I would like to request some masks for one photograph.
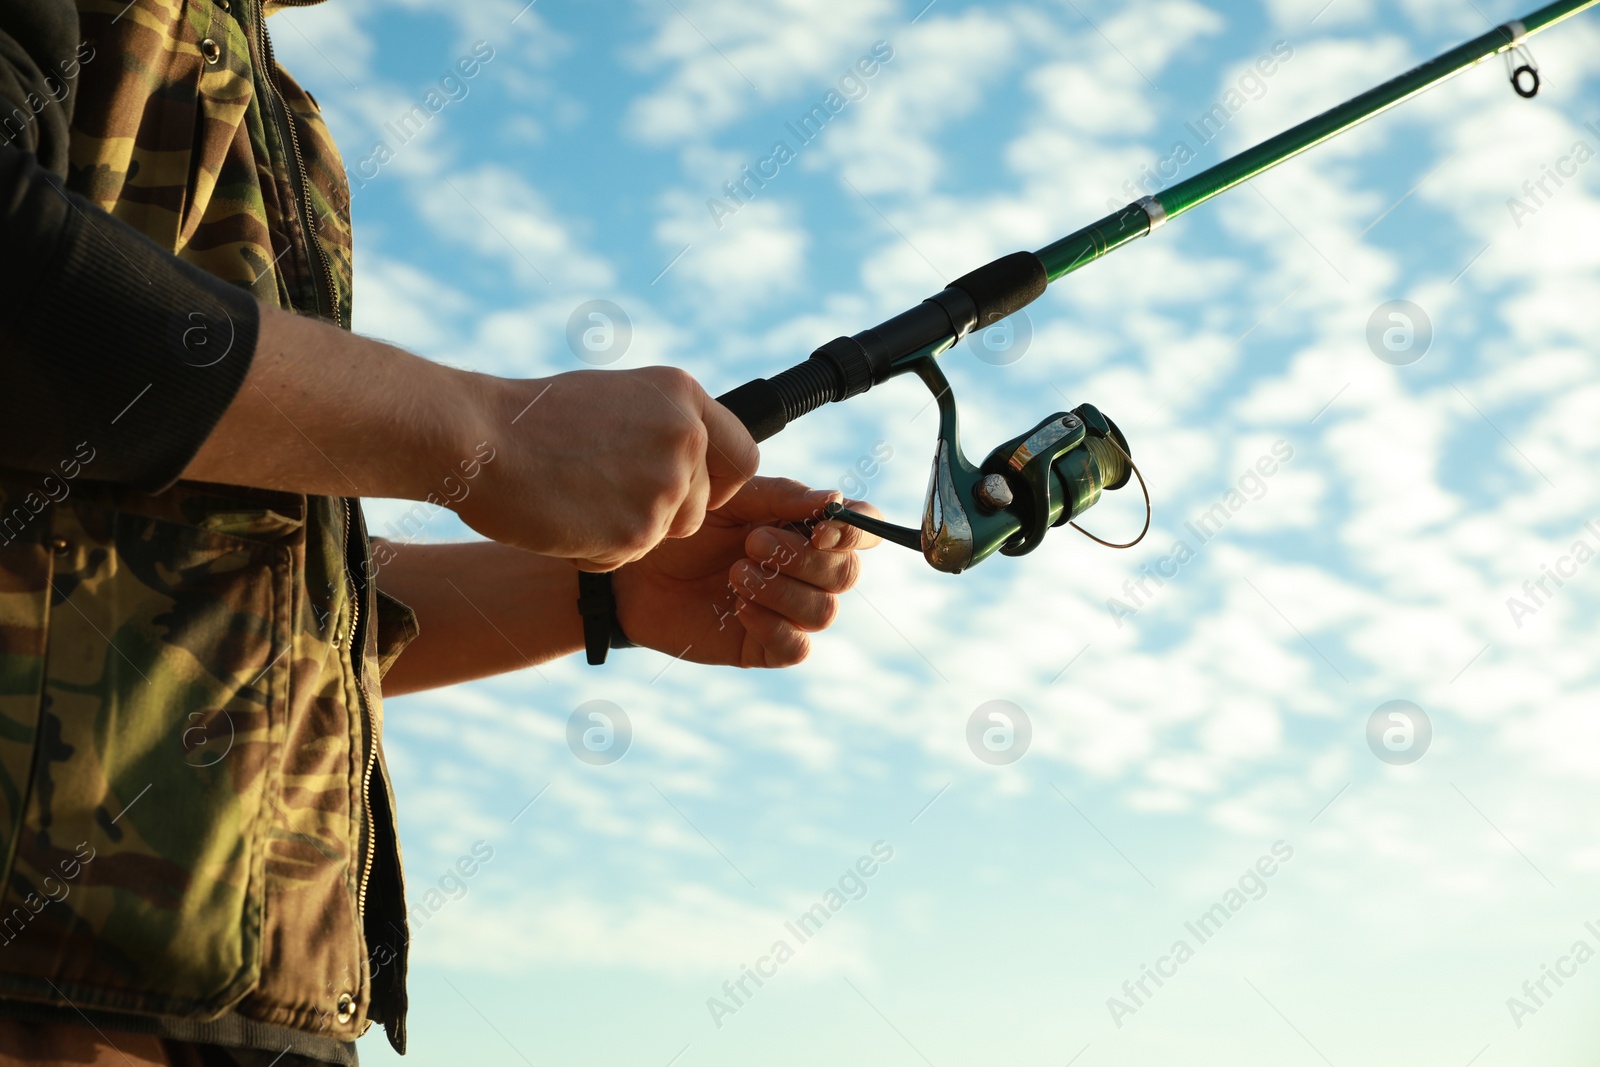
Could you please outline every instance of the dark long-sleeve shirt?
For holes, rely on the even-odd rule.
[[[96,458],[84,476],[156,491],[176,480],[212,431],[244,380],[256,346],[260,311],[254,296],[183,261],[66,187],[74,82],[57,65],[79,50],[77,12],[71,0],[0,0],[0,468],[51,474],[87,440]]]

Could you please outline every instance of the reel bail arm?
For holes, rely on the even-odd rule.
[[[1103,490],[1125,486],[1131,474],[1127,441],[1114,423],[1090,403],[1050,416],[1029,430],[995,448],[980,465],[973,465],[960,446],[957,408],[947,380],[930,352],[911,365],[936,398],[940,415],[939,433],[921,527],[914,529],[864,515],[834,503],[824,514],[920,552],[935,569],[956,574],[998,552],[1021,556],[1036,549],[1050,528],[1069,522],[1097,502]]]

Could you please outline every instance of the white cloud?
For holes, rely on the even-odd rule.
[[[1267,0],[1267,6],[1278,29],[1292,31],[1304,35],[1315,32],[1324,32],[1333,27],[1368,22],[1374,13],[1373,0]]]
[[[634,62],[647,71],[666,70],[660,86],[631,103],[625,125],[628,134],[646,143],[671,145],[697,141],[711,136],[757,107],[804,98],[807,107],[823,94],[888,32],[891,6],[886,0],[835,0],[824,7],[799,0],[785,0],[756,7],[724,0],[694,0],[663,8],[652,4],[646,9],[655,26],[652,38],[632,51]]]
[[[584,248],[571,230],[571,224],[552,209],[543,194],[507,168],[492,165],[450,176],[442,188],[434,183],[414,188],[414,201],[417,212],[443,239],[465,244],[483,258],[500,264],[521,280],[562,290],[607,288],[615,282],[611,266]]]
[[[1251,100],[1235,114],[1223,137],[1225,150],[1231,154],[1311,118],[1411,68],[1418,60],[1410,46],[1399,37],[1364,35],[1357,39],[1287,39],[1293,57],[1279,62],[1276,73],[1266,80],[1266,91],[1259,100]],[[1369,128],[1339,137],[1310,150],[1324,164],[1334,157],[1369,156],[1377,147],[1373,142],[1386,135]],[[1217,93],[1219,100],[1230,87],[1236,86],[1246,64],[1233,67],[1218,81]],[[1371,121],[1386,128],[1394,114]]]
[[[663,897],[632,897],[601,901],[589,896],[521,893],[508,899],[446,904],[414,935],[418,962],[513,976],[537,967],[641,971],[681,978],[689,974],[707,985],[702,996],[724,997],[720,983],[767,954],[780,939],[794,951],[794,957],[783,964],[775,981],[810,983],[844,972],[858,974],[869,970],[865,927],[847,912],[830,917],[811,942],[802,943],[784,928],[816,901],[792,893],[787,910],[753,904],[727,893],[685,884]]]
[[[1007,13],[973,9],[951,16],[927,18],[894,36],[894,56],[868,84],[868,93],[825,130],[817,150],[804,155],[804,165],[835,171],[869,197],[882,193],[925,194],[940,182],[944,155],[932,140],[941,129],[971,114],[982,103],[986,90],[1006,73],[1018,46],[1017,33]]]
[[[801,285],[809,236],[791,205],[775,198],[751,200],[736,208],[738,213],[720,218],[720,228],[710,222],[711,216],[705,205],[687,193],[675,192],[666,196],[668,214],[656,225],[655,237],[668,256],[682,254],[662,281],[693,286],[706,313],[718,322],[743,319],[758,305]]]
[[[459,318],[473,306],[465,294],[411,264],[378,254],[361,254],[355,277],[354,319],[353,327],[356,332],[386,340],[419,353],[426,354],[450,343],[459,328]]]

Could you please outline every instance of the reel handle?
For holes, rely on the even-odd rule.
[[[885,540],[919,552],[923,551],[920,531],[857,512],[836,501],[825,505],[823,519],[836,519],[878,536]]]

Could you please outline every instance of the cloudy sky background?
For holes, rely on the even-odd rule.
[[[415,932],[411,1060],[422,1063],[873,1064],[1571,1064],[1593,1062],[1600,963],[1588,962],[1517,1026],[1505,1001],[1599,927],[1597,567],[1587,567],[1518,621],[1506,605],[1600,520],[1600,396],[1593,343],[1600,330],[1600,164],[1588,162],[1518,225],[1506,202],[1583,142],[1600,151],[1600,16],[1588,14],[1532,41],[1546,89],[1531,103],[1512,94],[1499,59],[1272,173],[1061,283],[1028,310],[1022,358],[992,367],[964,347],[946,357],[971,455],[1086,399],[1120,421],[1151,484],[1156,521],[1144,545],[1118,554],[1060,530],[1036,554],[949,578],[894,545],[875,550],[859,592],[804,667],[774,675],[699,668],[650,651],[618,653],[603,671],[570,661],[387,705],[387,737],[414,900],[482,840],[494,857]],[[578,369],[566,322],[584,300],[609,299],[626,310],[634,335],[620,366],[683,365],[715,394],[893,314],[994,255],[1042,245],[1098,217],[1181,139],[1198,151],[1183,177],[1524,11],[1506,0],[1041,1],[1023,4],[688,0],[623,4],[338,0],[270,20],[278,54],[323,104],[356,182],[357,327],[447,363],[521,377]],[[891,450],[869,493],[892,518],[916,521],[936,422],[918,383],[905,380],[807,419],[764,447],[764,470],[837,487],[864,457]],[[894,850],[854,900],[718,1028],[706,1005],[878,841]],[[1119,625],[1107,607],[1279,441],[1294,454],[1205,547]],[[495,52],[459,98],[381,167],[367,162],[387,129],[481,39]],[[567,717],[588,700],[614,701],[632,720],[632,747],[619,763],[587,766],[566,745]],[[1368,716],[1391,698],[1425,708],[1434,738],[1420,762],[1391,767],[1367,747]],[[967,749],[968,716],[997,698],[1024,709],[1034,736],[1020,762],[992,768]],[[1366,343],[1373,310],[1399,298],[1425,309],[1434,337],[1419,363],[1388,365]],[[785,130],[881,40],[894,55],[816,141],[803,147]],[[1279,841],[1293,855],[1206,945],[1184,930]],[[719,229],[705,203],[779,138],[799,156]],[[1278,42],[1293,50],[1208,146],[1186,129]],[[1196,953],[1132,1014],[1115,1021],[1106,1003],[1184,937]],[[1106,498],[1087,525],[1114,540],[1143,519],[1132,489]],[[368,1064],[397,1062],[377,1031],[360,1044]],[[379,534],[404,508],[375,501],[368,520]],[[465,532],[443,513],[423,536],[448,541]]]

